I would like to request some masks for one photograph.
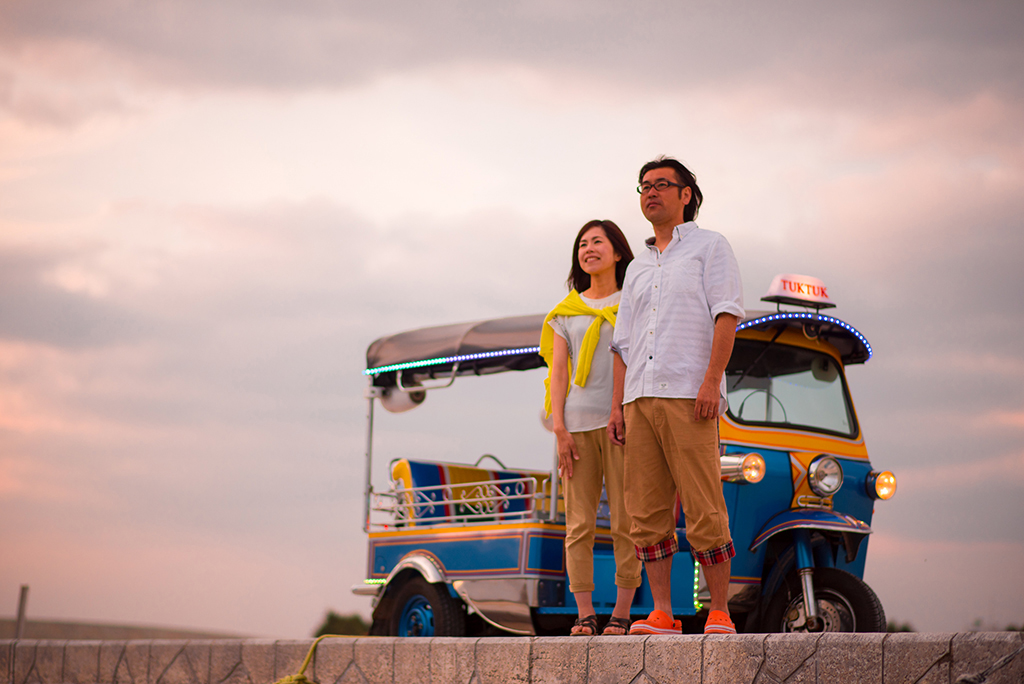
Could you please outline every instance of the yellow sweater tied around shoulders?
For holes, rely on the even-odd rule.
[[[592,308],[585,303],[576,290],[572,290],[546,317],[542,328],[540,346],[540,354],[549,368],[548,376],[545,382],[545,415],[550,417],[552,410],[550,383],[553,364],[554,330],[548,323],[556,316],[570,316],[587,315],[595,317],[584,336],[578,354],[576,375],[573,381],[578,387],[585,387],[593,359],[600,337],[600,328],[603,321],[607,321],[614,327],[619,304],[598,309]],[[571,359],[567,365],[571,376]]]

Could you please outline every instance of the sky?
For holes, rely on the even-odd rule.
[[[370,613],[369,600],[348,591],[365,576],[366,546],[361,524],[365,434],[364,350],[376,337],[422,326],[548,311],[563,295],[576,230],[593,217],[617,221],[636,250],[649,232],[634,190],[639,166],[661,153],[677,157],[695,171],[705,198],[698,224],[727,236],[741,265],[747,309],[767,308],[759,300],[777,272],[821,277],[838,306],[835,313],[867,335],[876,355],[847,373],[872,463],[898,474],[897,497],[877,504],[865,575],[891,619],[928,632],[1024,624],[1024,299],[1024,5],[1014,2],[572,2],[567,0],[392,2],[133,0],[0,1],[0,615],[16,613],[19,585],[28,583],[31,618],[160,625],[283,638],[309,637],[328,611]],[[538,421],[543,375],[537,371],[458,383],[407,415],[377,415],[375,483],[383,487],[386,461],[408,455],[466,462],[491,452],[513,467],[547,467],[552,443]]]

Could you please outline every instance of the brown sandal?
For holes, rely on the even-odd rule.
[[[583,628],[579,631],[571,631],[570,636],[596,636],[598,633],[596,615],[592,614],[575,620],[573,630],[577,627]],[[590,629],[589,633],[582,631],[584,629]]]
[[[629,633],[630,623],[629,619],[612,616],[609,619],[601,635],[610,635],[615,636],[626,635]],[[621,629],[621,632],[615,631],[609,633],[609,628],[614,629]]]

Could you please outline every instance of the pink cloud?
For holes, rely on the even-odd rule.
[[[79,126],[99,115],[120,117],[137,113],[144,108],[146,86],[137,67],[129,60],[95,42],[71,39],[25,40],[12,39],[0,52],[0,112],[5,112],[14,119],[30,127],[71,128]]]
[[[879,116],[872,117],[869,125],[855,129],[848,142],[848,147],[857,154],[871,157],[896,153],[909,150],[943,150],[956,155],[972,158],[987,154],[1000,157],[1010,149],[1021,147],[1019,137],[1012,134],[1021,118],[1023,104],[991,91],[984,91],[959,101],[938,101],[933,97],[917,97],[906,100],[895,111],[890,110]]]
[[[978,428],[999,427],[1024,428],[1024,411],[995,411],[980,417],[976,419],[975,424]]]
[[[28,458],[6,457],[0,461],[0,495],[11,501],[45,503],[82,504],[93,498],[89,503],[96,503],[96,498],[90,496],[82,484],[69,482],[66,473],[48,463]]]
[[[917,539],[903,534],[877,531],[870,538],[865,579],[879,595],[889,620],[908,621],[919,631],[956,631],[970,628],[981,618],[989,629],[1002,629],[1011,624],[1019,625],[1024,609],[1024,592],[1011,590],[1019,584],[1019,569],[1024,567],[1024,544],[1017,542],[967,542]],[[978,558],[990,561],[979,565]]]
[[[1010,483],[1024,486],[1024,451],[1018,453],[988,456],[984,454],[972,454],[968,460],[945,464],[939,464],[913,468],[900,468],[897,474],[899,488],[905,491],[957,490],[989,483]]]
[[[309,637],[329,607],[356,611],[366,600],[345,595],[349,585],[339,586],[338,574],[341,569],[356,577],[363,559],[346,561],[338,545],[265,549],[248,539],[233,540],[193,533],[187,536],[138,528],[128,519],[122,524],[104,529],[81,530],[72,525],[45,531],[3,530],[5,551],[0,560],[0,594],[5,598],[17,596],[17,583],[30,584],[29,617],[199,628],[251,636],[294,638]]]

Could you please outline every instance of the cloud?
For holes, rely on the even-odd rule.
[[[41,243],[18,282],[40,280],[40,272],[56,273],[84,292],[72,295],[54,285],[45,285],[70,299],[36,297],[33,311],[42,320],[73,321],[100,302],[146,324],[89,346],[38,339],[10,341],[0,345],[0,440],[17,460],[40,459],[63,477],[47,477],[56,487],[94,489],[101,499],[131,480],[141,494],[117,497],[119,504],[137,512],[157,507],[174,511],[178,493],[203,498],[230,481],[235,468],[247,472],[233,483],[235,504],[278,478],[302,486],[280,472],[282,459],[316,469],[328,454],[339,451],[358,464],[362,426],[362,353],[374,337],[413,326],[543,310],[548,298],[545,278],[534,279],[530,288],[517,287],[520,272],[494,266],[536,259],[534,238],[542,229],[525,227],[517,217],[474,215],[455,225],[375,224],[329,202],[279,203],[244,210],[136,205],[89,225],[94,245],[87,254]],[[515,228],[522,237],[498,251],[473,238],[482,226]],[[10,476],[5,481],[21,490],[26,478]],[[550,281],[557,289],[561,270],[550,267]],[[2,289],[9,299],[17,297],[17,288]]]
[[[1004,487],[1009,486],[1024,490],[1024,451],[1018,453],[1001,455],[972,454],[970,460],[964,463],[946,464],[936,464],[924,467],[904,468],[900,470],[898,479],[901,489],[919,492],[939,490],[946,491],[972,489],[982,486],[998,485]]]
[[[35,126],[58,129],[71,128],[82,124],[98,114],[126,117],[139,113],[141,104],[137,98],[128,95],[119,81],[124,77],[117,60],[113,59],[99,46],[70,42],[55,44],[30,44],[16,54],[0,48],[0,112],[9,121],[29,123]]]
[[[0,558],[0,588],[6,596],[17,596],[18,581],[30,584],[31,614],[38,619],[76,617],[98,622],[202,628],[214,625],[221,631],[252,637],[308,638],[319,625],[327,606],[338,606],[347,611],[364,610],[365,601],[346,596],[348,585],[338,586],[338,571],[356,571],[362,561],[351,562],[337,536],[300,534],[289,537],[233,540],[191,529],[187,534],[146,529],[125,519],[93,531],[55,524],[45,533],[33,526],[12,527],[0,521],[5,543],[21,551],[18,563],[9,553]],[[143,592],[132,591],[127,587],[147,587]],[[14,606],[0,608],[13,615]]]
[[[70,255],[46,254],[16,249],[0,250],[0,339],[40,342],[61,347],[86,347],[106,344],[115,339],[124,340],[134,336],[143,322],[116,306],[82,293],[88,289],[87,284],[76,280],[71,272],[64,272],[64,287],[48,279],[48,271]],[[59,273],[56,280],[62,280]]]
[[[875,454],[872,459],[873,466],[891,470],[897,475],[898,494],[890,501],[878,503],[872,524],[875,529],[889,531],[923,540],[961,544],[977,542],[1024,543],[1024,533],[1017,522],[1024,516],[1024,466],[1018,445],[1013,451],[997,451],[987,441],[975,440],[974,446],[960,453],[958,462],[952,462],[941,453],[930,463],[926,451],[923,458],[901,462],[893,458],[883,460]]]
[[[92,346],[22,340],[0,343],[0,475],[2,536],[27,561],[3,568],[2,576],[31,575],[33,590],[53,595],[56,586],[73,587],[75,601],[34,600],[40,614],[214,626],[246,633],[306,636],[326,606],[365,611],[367,603],[338,588],[339,575],[355,581],[363,571],[363,555],[343,551],[366,543],[359,529],[364,419],[362,360],[365,347],[377,336],[418,325],[541,310],[549,290],[541,277],[525,289],[516,287],[521,272],[494,265],[534,260],[535,240],[547,228],[525,225],[517,216],[473,215],[456,224],[372,222],[330,202],[314,201],[235,209],[195,206],[169,208],[142,202],[116,207],[85,227],[92,240],[89,251],[61,248],[67,234],[39,232],[33,257],[7,261],[22,266],[19,278],[70,297],[73,317],[99,302],[146,321],[141,333],[112,337]],[[484,451],[538,453],[543,468],[549,453],[535,413],[541,378],[533,377],[510,397],[501,394],[459,409],[461,387],[431,400],[419,419],[392,426],[394,438],[436,428],[440,417],[513,415],[499,446],[487,440],[497,434],[459,436],[445,455],[472,461]],[[131,611],[112,611],[102,605],[112,591],[145,584],[154,595],[133,597]],[[524,236],[498,250],[475,238],[482,225]],[[265,614],[268,600],[293,617],[271,627],[247,625],[243,616]],[[167,610],[166,597],[203,596],[204,609]],[[58,313],[65,300],[39,297],[37,313],[45,319]],[[67,583],[48,564],[77,567],[77,579]],[[238,567],[258,567],[238,584]],[[550,268],[556,288],[562,271]]]
[[[989,379],[1002,375],[1012,381],[1024,379],[1024,359],[1016,355],[1000,355],[988,351],[974,352],[961,350],[957,351],[933,351],[929,349],[909,354],[909,358],[902,360],[908,370],[917,373],[924,373],[932,371],[936,368],[941,368],[950,373],[966,376],[979,375]]]
[[[992,629],[1000,630],[1011,624],[1019,625],[1024,605],[1024,593],[1005,590],[1015,584],[1014,575],[1024,562],[1024,542],[1010,542],[943,540],[924,540],[886,529],[871,535],[868,545],[868,559],[864,578],[876,592],[883,604],[888,621],[909,622],[919,631],[964,631],[972,628],[975,621],[981,619]],[[979,571],[979,558],[999,561],[986,563],[984,572]]]
[[[7,501],[34,500],[49,505],[56,503],[67,504],[96,503],[85,501],[81,491],[67,482],[63,482],[63,477],[52,464],[35,462],[29,459],[6,456],[0,463],[0,492]]]
[[[1024,411],[996,411],[980,417],[975,420],[975,425],[979,428],[984,429],[992,427],[1009,428],[1017,430],[1024,428]]]
[[[77,3],[57,13],[27,0],[6,3],[0,36],[8,62],[16,62],[20,70],[9,70],[6,106],[20,115],[53,123],[77,121],[91,109],[119,109],[135,105],[115,88],[93,87],[66,99],[67,85],[115,80],[187,91],[230,88],[282,92],[353,87],[391,73],[470,64],[521,64],[571,80],[591,74],[625,86],[637,85],[649,92],[758,85],[788,101],[828,100],[845,108],[868,108],[891,112],[901,97],[963,99],[992,90],[1020,93],[1019,73],[1024,56],[1017,39],[1024,17],[1015,2],[989,3],[979,12],[958,3],[862,3],[829,7],[807,2],[791,2],[769,8],[750,3],[676,4],[653,15],[646,7],[618,3],[534,2],[470,5],[454,0],[434,3],[392,2],[345,6],[323,1],[284,6],[274,2],[153,2],[140,4],[103,0]],[[27,85],[21,68],[52,76],[47,88]],[[679,52],[661,49],[679,44]]]
[[[750,309],[776,272],[804,272],[824,278],[839,303],[838,315],[869,336],[876,358],[847,373],[875,467],[895,470],[901,484],[896,500],[879,504],[873,549],[885,577],[905,581],[898,550],[958,557],[974,552],[1012,567],[1019,553],[1021,357],[1024,157],[1017,124],[1023,116],[1019,4],[914,3],[830,6],[801,2],[651,8],[610,3],[530,2],[494,4],[178,3],[75,2],[56,13],[32,2],[6,2],[0,10],[0,468],[2,535],[26,548],[0,574],[28,572],[54,586],[51,611],[99,612],[116,584],[143,596],[138,615],[188,616],[188,594],[204,582],[225,600],[200,618],[213,627],[235,613],[272,624],[255,606],[261,596],[291,596],[318,619],[325,605],[367,607],[344,590],[363,573],[360,495],[364,441],[363,352],[372,338],[417,326],[543,311],[561,295],[572,234],[589,217],[612,217],[637,247],[650,230],[635,209],[634,170],[656,153],[676,153],[694,166],[707,197],[700,225],[726,233],[741,261]],[[527,375],[460,383],[404,416],[380,415],[380,452],[395,454],[416,443],[428,454],[469,461],[488,451],[519,465],[545,467],[551,445],[536,423],[536,381]],[[963,575],[941,571],[912,595],[926,607],[936,591],[964,590]],[[58,570],[78,560],[88,570],[70,602],[57,588],[72,585]],[[241,589],[226,585],[239,565],[267,575]],[[308,567],[316,576],[307,593],[279,589]],[[114,573],[127,548],[138,548],[138,563]],[[175,605],[148,594],[157,576]],[[895,618],[912,619],[913,606],[882,596],[900,609]]]

